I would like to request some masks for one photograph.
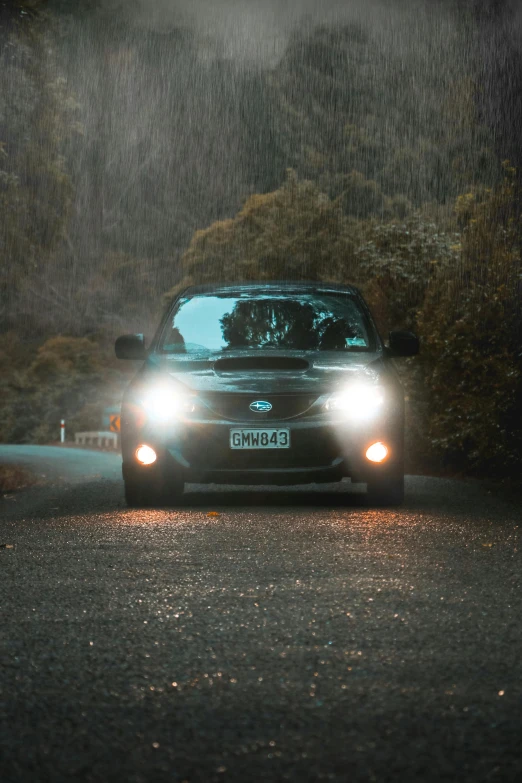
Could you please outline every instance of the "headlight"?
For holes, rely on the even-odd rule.
[[[157,423],[168,423],[194,410],[194,404],[189,394],[182,390],[169,385],[159,385],[146,390],[141,396],[140,401],[150,420]]]
[[[355,383],[348,387],[344,390],[331,396],[326,403],[325,407],[327,411],[338,412],[342,412],[348,418],[355,421],[360,420],[366,420],[372,418],[379,413],[384,403],[385,396],[382,387],[363,383]]]

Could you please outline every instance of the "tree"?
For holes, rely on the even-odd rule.
[[[22,300],[33,279],[50,264],[54,254],[63,238],[72,200],[72,186],[62,153],[64,139],[73,131],[75,105],[56,66],[55,54],[46,18],[24,9],[35,9],[39,3],[18,3],[15,7],[19,13],[6,38],[0,54],[0,209],[3,218],[0,224],[0,323],[4,328],[20,323],[20,310],[24,311]]]
[[[182,259],[183,285],[188,281],[200,283],[224,280],[279,279],[341,280],[349,278],[358,234],[356,222],[345,219],[338,202],[331,200],[310,181],[299,181],[294,171],[288,170],[285,183],[278,190],[265,194],[256,194],[249,197],[235,218],[213,223],[209,228],[196,232]],[[172,296],[177,287],[167,295]]]
[[[476,110],[479,80],[473,56],[474,29],[466,16],[440,6],[436,14],[425,14],[421,8],[394,7],[387,24],[386,13],[377,14],[371,27],[355,22],[337,25],[302,26],[294,31],[285,54],[277,68],[267,75],[280,131],[278,139],[286,160],[301,176],[318,182],[328,196],[337,197],[344,178],[358,177],[359,195],[345,199],[343,206],[348,215],[386,219],[391,215],[388,200],[400,196],[404,206],[419,207],[427,202],[451,203],[458,193],[478,182],[493,184],[499,173],[491,136]]]

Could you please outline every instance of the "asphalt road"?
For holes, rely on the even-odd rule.
[[[23,459],[45,477],[43,486],[0,500],[0,545],[0,583],[0,777],[1,783],[83,781],[114,783],[224,781],[513,781],[522,779],[522,639],[521,508],[483,491],[476,483],[409,477],[404,508],[373,510],[347,485],[313,489],[222,490],[190,486],[182,508],[134,511],[125,509],[117,455],[70,450],[2,447],[0,461]]]

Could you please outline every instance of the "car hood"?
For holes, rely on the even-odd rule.
[[[383,367],[383,352],[355,352],[351,353],[329,352],[281,352],[242,352],[227,352],[226,358],[221,354],[200,358],[183,354],[167,355],[150,354],[145,369],[162,375],[166,374],[195,392],[218,392],[254,394],[259,395],[277,392],[284,393],[327,393],[345,385],[347,380],[357,377],[376,381]]]

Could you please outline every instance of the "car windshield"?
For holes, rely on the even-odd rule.
[[[275,349],[331,351],[366,351],[374,349],[374,340],[370,325],[356,298],[349,294],[330,292],[306,293],[254,293],[203,295],[182,298],[167,323],[160,340],[160,351],[167,353],[192,353],[225,352],[232,350],[264,350]]]

